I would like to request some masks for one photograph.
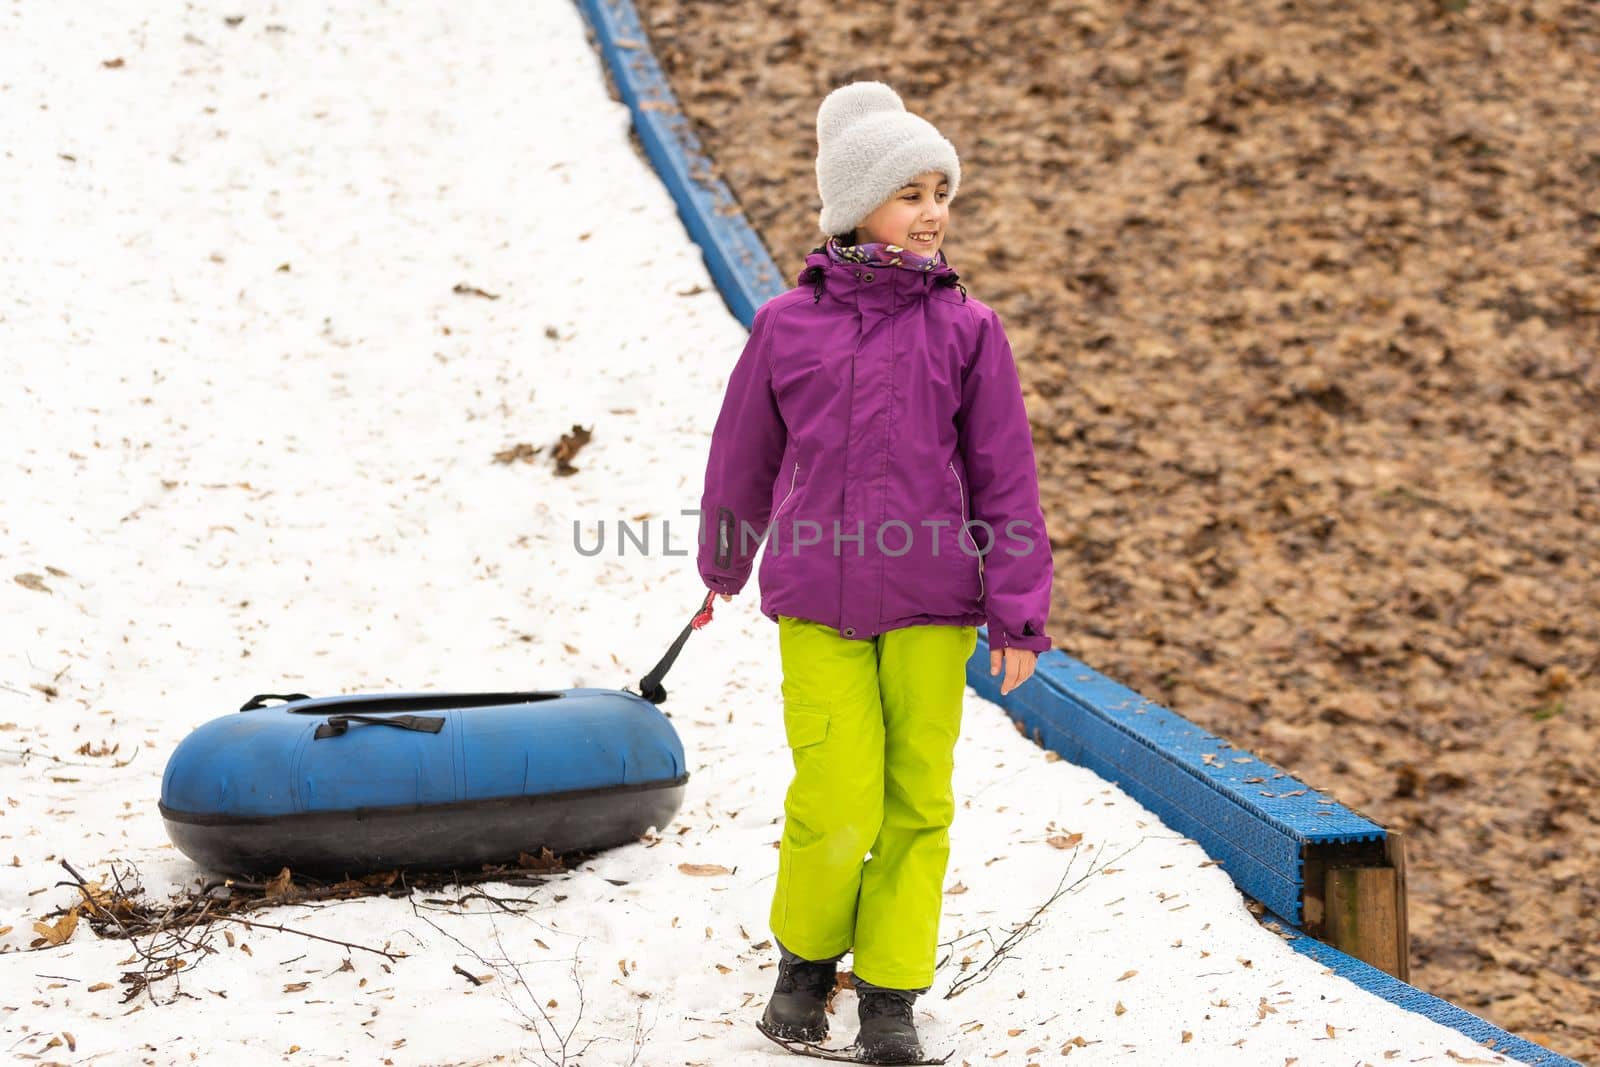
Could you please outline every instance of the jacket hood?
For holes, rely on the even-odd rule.
[[[942,251],[939,252],[939,262],[936,266],[923,270],[893,267],[881,267],[869,264],[834,261],[823,246],[819,246],[807,254],[805,267],[797,274],[796,285],[813,287],[813,301],[819,301],[830,279],[842,284],[864,270],[897,270],[921,280],[921,284],[928,288],[960,288],[964,300],[967,292],[959,281],[960,276],[949,264]]]

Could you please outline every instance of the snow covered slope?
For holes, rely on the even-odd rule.
[[[6,428],[0,511],[0,1032],[12,1055],[75,1063],[486,1063],[531,1060],[586,1063],[719,1064],[786,1060],[752,1028],[773,976],[766,918],[788,760],[778,719],[776,631],[743,595],[692,639],[667,683],[693,775],[678,822],[540,888],[485,891],[528,912],[458,893],[275,909],[257,918],[331,941],[253,928],[126,1004],[120,999],[133,948],[80,927],[64,945],[29,953],[36,919],[75,900],[60,859],[92,878],[131,864],[157,899],[202,877],[166,840],[155,809],[164,757],[191,728],[258,693],[634,685],[671,642],[702,594],[690,558],[701,463],[727,372],[743,340],[653,174],[629,147],[626,109],[610,99],[577,10],[561,0],[456,3],[10,4],[0,14],[0,424]],[[918,1013],[929,1049],[965,1061],[1265,1064],[1502,1062],[1458,1034],[1392,1007],[1323,972],[1255,923],[1224,873],[1111,785],[1032,746],[994,708],[971,696],[957,768],[960,797],[945,920],[952,956]],[[966,957],[970,974],[1067,879],[1069,886],[989,977],[944,1000]],[[575,423],[594,430],[568,478],[555,475],[549,447]],[[618,556],[617,520],[650,529],[650,554]],[[544,448],[531,462],[495,463],[493,454],[522,442]],[[605,522],[605,552],[588,557],[574,545],[575,523],[589,545]],[[855,1029],[848,993],[833,1026],[840,1043]]]

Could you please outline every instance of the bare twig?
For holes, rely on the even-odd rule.
[[[57,884],[73,887],[79,899],[49,914],[53,917],[77,911],[99,937],[122,939],[132,944],[138,967],[123,973],[124,1004],[144,991],[158,1004],[189,995],[181,989],[180,980],[202,959],[217,952],[215,933],[226,923],[289,934],[396,961],[406,953],[344,941],[288,926],[260,921],[251,914],[272,906],[322,907],[344,900],[374,897],[410,897],[419,916],[418,890],[473,886],[496,882],[536,888],[564,871],[559,858],[544,854],[531,859],[538,864],[537,873],[527,866],[489,867],[469,872],[434,872],[412,875],[394,870],[331,883],[293,876],[286,869],[270,881],[207,880],[159,904],[146,897],[133,866],[113,862],[101,880],[91,882],[67,860],[59,861],[72,880]],[[535,901],[480,890],[452,893],[457,912],[468,901],[480,898],[496,909],[489,914],[513,914],[537,924],[529,913]],[[582,1054],[572,1043],[583,1004],[580,984],[578,1020],[562,1034],[524,981],[523,987],[539,1012],[542,1022],[556,1038],[549,1048],[553,1063],[561,1064]],[[156,985],[172,980],[167,1000],[157,997]],[[507,959],[504,964],[516,972],[519,965]],[[569,864],[585,853],[564,857]],[[572,962],[574,981],[577,977],[576,954]]]
[[[450,902],[426,899],[412,901],[413,913],[482,965],[505,979],[499,985],[500,994],[522,1018],[525,1028],[532,1032],[539,1048],[539,1056],[551,1067],[577,1065],[596,1042],[618,1039],[597,1034],[579,1042],[579,1031],[583,1024],[587,1005],[579,966],[581,942],[575,946],[569,964],[569,974],[576,998],[576,1007],[570,1023],[564,1027],[546,1010],[555,1003],[540,997],[529,981],[523,964],[515,961],[505,947],[497,916],[508,913],[526,918],[526,909],[507,908],[504,901],[474,892],[457,898],[455,915],[467,914],[459,910],[464,901],[482,895],[501,910],[479,913],[489,919],[497,957],[488,957],[432,919],[426,912],[441,910],[438,906]],[[643,1023],[643,1005],[637,1011],[631,1042],[632,1052],[629,1065],[637,1064],[650,1031]],[[457,966],[456,971],[465,974],[465,970]]]
[[[91,883],[69,862],[59,861],[73,881],[57,883],[75,888],[82,900],[78,905],[97,936],[127,940],[139,962],[139,969],[122,972],[123,1004],[146,992],[156,1005],[189,995],[181,989],[181,980],[201,959],[218,951],[212,943],[217,922],[226,922],[273,930],[383,956],[392,962],[403,955],[346,942],[293,928],[246,919],[229,911],[244,911],[267,904],[291,902],[278,886],[263,886],[264,894],[256,899],[243,894],[212,895],[219,886],[213,882],[163,905],[148,902],[136,878],[130,882],[123,866],[109,864],[108,887],[103,881]],[[174,983],[172,995],[165,1002],[157,997],[154,985],[171,979]],[[60,909],[58,915],[72,909]]]
[[[644,1004],[637,1005],[635,1023],[632,1040],[632,1053],[625,1067],[636,1067],[654,1026],[654,1021],[647,1027],[643,1025]]]
[[[280,932],[292,934],[354,950],[358,950],[380,955],[392,962],[406,957],[406,953],[392,953],[385,950],[331,938],[287,927],[244,919],[231,915],[220,915],[218,919],[243,925],[247,927],[268,929]]]
[[[1037,929],[1037,923],[1041,915],[1062,896],[1075,890],[1091,877],[1133,851],[1142,844],[1143,839],[1096,868],[1091,858],[1089,869],[1068,885],[1067,881],[1080,850],[1076,846],[1068,860],[1067,867],[1052,894],[1032,912],[1028,918],[1016,925],[994,950],[988,959],[973,970],[958,977],[944,995],[944,999],[951,999],[971,985],[979,983],[990,977],[1018,944]]]
[[[116,769],[125,767],[132,763],[139,753],[139,747],[135,746],[127,759],[110,763],[92,763],[74,760],[39,751],[32,748],[20,749],[7,746],[0,746],[0,751],[19,756],[25,765],[31,757],[44,759],[56,764],[99,769]]]

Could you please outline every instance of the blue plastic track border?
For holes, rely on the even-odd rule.
[[[1584,1067],[1577,1062],[1507,1032],[1469,1012],[1391,976],[1300,931],[1303,845],[1385,839],[1385,829],[1283,772],[1055,649],[1040,656],[1034,681],[1002,699],[997,679],[989,676],[987,632],[980,627],[978,647],[968,665],[968,682],[979,694],[1002,708],[1035,742],[1111,780],[1218,859],[1240,890],[1268,906],[1260,922],[1286,938],[1292,947],[1380,998],[1445,1025],[1516,1061],[1546,1067]],[[748,328],[759,305],[790,287],[694,135],[651,50],[632,0],[576,0],[594,35],[639,136],[731,311]]]
[[[1114,782],[1218,860],[1240,888],[1298,926],[1302,921],[1303,859],[1307,848],[1319,844],[1385,840],[1386,830],[1289,775],[1056,649],[1040,656],[1033,681],[1007,696],[1000,696],[998,680],[988,674],[988,645],[985,632],[968,669],[968,682],[981,695],[1002,707],[1036,742]]]
[[[660,67],[631,0],[578,0],[625,104],[630,108],[636,133],[674,200],[689,234],[702,251],[708,270],[732,312],[748,329],[757,309],[767,300],[789,288],[774,261],[693,132]]]
[[[1279,916],[1269,912],[1259,917],[1262,924],[1282,936],[1295,951],[1321,964],[1370,993],[1407,1010],[1420,1014],[1472,1038],[1486,1049],[1518,1062],[1546,1067],[1585,1067],[1581,1063],[1504,1030],[1470,1012],[1398,979],[1364,962],[1295,929]]]

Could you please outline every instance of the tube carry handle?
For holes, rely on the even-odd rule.
[[[239,712],[247,712],[265,707],[267,701],[276,700],[291,702],[311,699],[308,695],[299,693],[292,694],[259,694],[253,697],[239,708]]]
[[[331,715],[325,723],[318,726],[314,734],[314,740],[340,736],[346,733],[351,722],[386,726],[415,731],[436,734],[443,729],[445,722],[443,718],[424,717],[409,715],[379,717],[356,714]]]

